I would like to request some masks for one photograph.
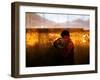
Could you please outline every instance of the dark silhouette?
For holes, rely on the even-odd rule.
[[[69,31],[65,30],[63,32],[62,30],[61,37],[62,38],[58,38],[54,43],[54,46],[56,49],[59,56],[59,61],[62,63],[60,64],[66,65],[70,65],[74,64],[74,45],[72,41],[71,40],[70,36]]]

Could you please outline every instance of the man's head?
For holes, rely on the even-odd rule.
[[[62,38],[66,38],[70,37],[69,31],[65,30],[64,31],[63,30],[61,34]]]

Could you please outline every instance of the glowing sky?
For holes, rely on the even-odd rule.
[[[44,13],[26,13],[26,18],[27,16],[26,21],[26,27],[29,28],[39,28],[40,27],[45,28],[43,27],[48,28],[62,28],[60,27],[69,28],[80,28],[89,29],[90,25],[90,16],[89,15],[77,14],[60,14],[56,13],[58,14]]]
[[[72,14],[74,15],[70,14],[38,14],[36,15],[40,15],[40,16],[52,21],[56,22],[57,23],[63,23],[69,21],[73,21],[77,19],[86,20],[90,19],[89,18],[89,15],[78,15]]]

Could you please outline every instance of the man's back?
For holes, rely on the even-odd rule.
[[[65,39],[61,38],[57,39],[54,43],[54,45],[55,47],[58,52],[59,55],[60,53],[60,59],[62,63],[62,64],[66,65],[70,64],[74,64],[74,45],[72,41],[71,40],[71,39],[67,41]]]

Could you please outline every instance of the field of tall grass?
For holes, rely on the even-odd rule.
[[[62,36],[60,36],[60,35],[63,30],[66,30],[64,29],[26,29],[26,67],[44,66],[48,66],[63,65],[60,61],[60,59],[59,59],[61,52],[60,54],[59,50],[55,49],[55,47],[53,45],[54,41]],[[83,64],[89,64],[89,41],[90,43],[89,34],[89,30],[77,29],[66,29],[70,32],[70,36],[74,44],[74,65]]]

